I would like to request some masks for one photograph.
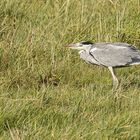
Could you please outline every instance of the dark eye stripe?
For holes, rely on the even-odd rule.
[[[89,41],[84,41],[86,42],[81,42],[81,44],[86,45],[88,45],[93,44],[93,43]]]

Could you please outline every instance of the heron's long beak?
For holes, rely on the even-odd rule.
[[[74,43],[76,44],[71,43],[73,44],[69,44],[68,47],[72,49],[80,50],[84,48],[83,47],[78,45],[80,44],[78,43]]]
[[[67,45],[67,47],[71,48],[75,47],[75,44],[71,44]]]
[[[77,49],[77,44],[70,43],[72,44],[67,45],[67,47],[73,49]]]

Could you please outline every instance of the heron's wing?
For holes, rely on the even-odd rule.
[[[98,43],[94,44],[90,51],[90,53],[96,60],[97,61],[101,64],[105,66],[112,66],[112,67],[128,65],[130,64],[139,62],[140,64],[140,51],[138,50],[133,46],[126,43]]]

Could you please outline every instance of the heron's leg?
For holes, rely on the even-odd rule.
[[[113,88],[116,89],[117,89],[117,88],[119,84],[118,80],[114,73],[114,69],[112,67],[108,67],[109,71],[110,71],[113,78]]]

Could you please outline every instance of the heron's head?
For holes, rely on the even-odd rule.
[[[81,41],[83,42],[69,44],[68,47],[72,49],[83,50],[84,50],[92,46],[94,44],[92,42],[88,41]]]

